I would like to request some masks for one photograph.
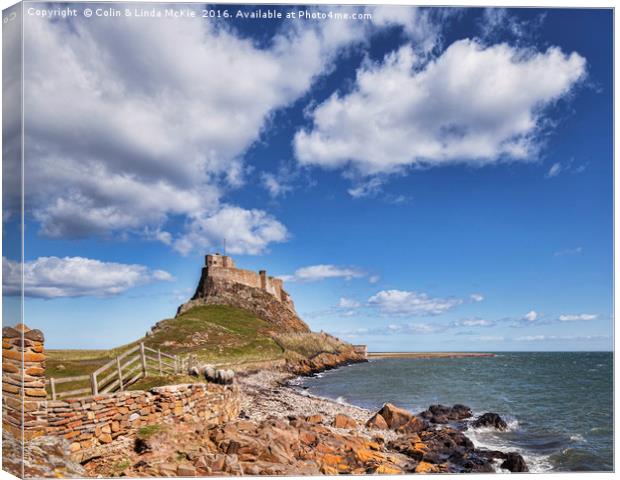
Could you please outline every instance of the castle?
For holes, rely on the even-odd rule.
[[[297,316],[294,304],[290,296],[284,289],[282,280],[268,275],[264,269],[258,272],[237,268],[231,256],[217,254],[206,254],[201,277],[192,299],[179,307],[177,315],[181,314],[196,306],[204,305],[223,304],[245,309],[270,322],[288,331],[310,331],[308,326]]]

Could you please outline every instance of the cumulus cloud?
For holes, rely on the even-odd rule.
[[[485,297],[481,294],[477,293],[474,293],[469,296],[469,298],[474,302],[481,302],[483,301]]]
[[[321,264],[317,265],[308,266],[297,269],[292,275],[284,275],[280,276],[283,280],[291,282],[311,282],[334,278],[343,278],[348,280],[365,277],[366,273],[362,270],[356,267],[345,267],[328,264]]]
[[[193,216],[191,223],[186,234],[174,242],[174,248],[181,253],[185,254],[194,249],[207,250],[212,247],[225,244],[227,252],[234,254],[251,254],[255,255],[264,252],[270,243],[286,241],[288,234],[285,226],[270,215],[261,210],[248,210],[234,206],[224,206],[216,213],[209,216]]]
[[[39,221],[41,234],[59,239],[125,233],[162,232],[148,239],[158,239],[184,252],[206,245],[195,235],[232,211],[222,200],[228,190],[242,186],[247,168],[242,159],[246,150],[258,139],[274,111],[300,98],[320,75],[328,71],[339,50],[363,39],[362,22],[286,24],[263,48],[223,24],[185,19],[152,19],[116,18],[70,19],[60,22],[29,16],[24,40],[27,63],[25,82],[26,156],[30,161],[27,194],[28,215]],[[250,210],[241,215],[245,220],[243,229],[227,231],[227,240],[237,252],[254,253],[263,251],[264,244],[286,238],[281,224],[262,211]],[[185,219],[188,231],[173,239],[164,233],[167,220],[177,216]]]
[[[540,147],[540,134],[545,123],[545,108],[569,94],[586,75],[586,60],[576,53],[565,54],[557,46],[540,53],[503,44],[486,46],[476,40],[464,39],[452,44],[438,57],[419,66],[420,58],[410,45],[389,54],[379,64],[368,61],[358,70],[355,86],[351,92],[344,94],[335,93],[311,112],[312,127],[297,132],[294,141],[295,153],[300,164],[332,169],[349,167],[362,176],[396,173],[413,166],[434,166],[460,162],[478,166],[496,163],[502,160],[531,161]]]
[[[369,298],[368,304],[377,308],[383,313],[387,314],[410,315],[436,315],[444,313],[463,303],[462,300],[453,298],[433,298],[424,293],[420,293],[412,291],[394,290],[383,290]]]
[[[585,314],[572,314],[560,315],[558,319],[562,322],[587,321],[591,321],[597,319],[599,315],[593,314],[589,314],[583,313]]]
[[[533,322],[537,320],[539,317],[539,313],[534,310],[531,310],[522,317],[522,320],[529,322]]]
[[[65,297],[102,296],[117,295],[129,289],[155,281],[170,281],[174,279],[168,272],[161,270],[151,270],[142,265],[107,262],[81,257],[40,257],[35,260],[23,263],[24,296],[47,299]],[[3,295],[21,295],[22,263],[3,257]]]

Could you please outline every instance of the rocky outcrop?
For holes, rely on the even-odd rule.
[[[303,358],[296,360],[291,360],[287,362],[285,368],[290,372],[296,375],[310,375],[328,370],[355,363],[367,362],[366,358],[357,352],[350,345],[344,347],[342,351],[334,353],[326,352],[321,353],[311,358]]]
[[[485,413],[472,422],[472,426],[476,428],[483,427],[487,427],[496,429],[500,431],[507,431],[508,427],[507,423],[496,413]]]
[[[269,417],[261,420],[239,419],[211,428],[201,424],[186,424],[172,425],[147,438],[138,438],[132,452],[122,454],[128,461],[122,475],[129,476],[285,475],[441,473],[473,473],[492,472],[503,469],[513,472],[527,471],[527,467],[521,455],[515,452],[503,452],[477,449],[461,430],[452,427],[426,424],[419,432],[405,431],[404,427],[420,417],[408,411],[387,403],[374,417],[379,418],[395,432],[388,434],[365,429],[354,418],[340,413],[330,417],[315,413],[307,416]],[[88,470],[108,477],[117,463],[108,458],[99,458],[86,465]]]
[[[463,405],[457,404],[451,407],[440,405],[432,405],[425,411],[420,414],[423,418],[428,419],[431,423],[440,424],[446,424],[450,422],[464,420],[472,416],[472,412],[470,408]]]
[[[85,472],[81,465],[72,461],[69,455],[69,442],[61,438],[46,436],[30,440],[25,443],[22,451],[22,443],[6,430],[2,434],[2,457],[3,469],[20,478],[52,478],[85,477]]]
[[[271,323],[281,331],[290,332],[310,332],[309,328],[288,305],[279,301],[271,294],[263,290],[247,286],[243,284],[223,279],[208,277],[201,281],[201,288],[191,300],[180,306],[177,312],[177,316],[182,314],[194,307],[208,305],[227,305],[243,309],[252,313],[262,319]]]
[[[225,255],[215,254],[205,256],[205,265],[202,269],[202,274],[195,292],[191,300],[180,306],[177,311],[178,316],[197,306],[208,305],[227,305],[244,309],[273,324],[281,332],[310,332],[309,327],[297,315],[292,299],[284,289],[282,280],[268,275],[264,270],[257,272],[237,268],[232,258]]]

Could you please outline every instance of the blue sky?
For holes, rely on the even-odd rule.
[[[429,9],[368,7],[366,20],[225,20],[219,21],[93,17],[51,21],[32,15],[25,18],[26,231],[25,322],[44,331],[50,348],[106,348],[135,339],[161,318],[173,316],[177,306],[193,294],[205,252],[221,251],[224,239],[238,266],[282,276],[302,318],[315,330],[324,330],[377,350],[609,350],[612,346],[612,10],[516,9]],[[15,193],[5,187],[4,319],[15,318],[19,277],[15,253]],[[4,158],[16,158],[8,143]],[[4,160],[5,180],[12,163]],[[340,11],[361,13],[360,6]],[[298,8],[278,7],[285,14]]]

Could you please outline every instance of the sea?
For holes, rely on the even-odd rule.
[[[468,430],[466,434],[478,447],[520,452],[532,472],[573,471],[613,471],[613,352],[545,352],[511,353],[501,352],[492,357],[372,359],[368,362],[343,367],[299,380],[300,387],[311,394],[363,407],[375,411],[388,401],[415,412],[425,410],[431,404],[453,405],[459,403],[471,407],[475,415],[490,412],[499,413],[507,422],[510,428],[505,432],[483,429]]]

